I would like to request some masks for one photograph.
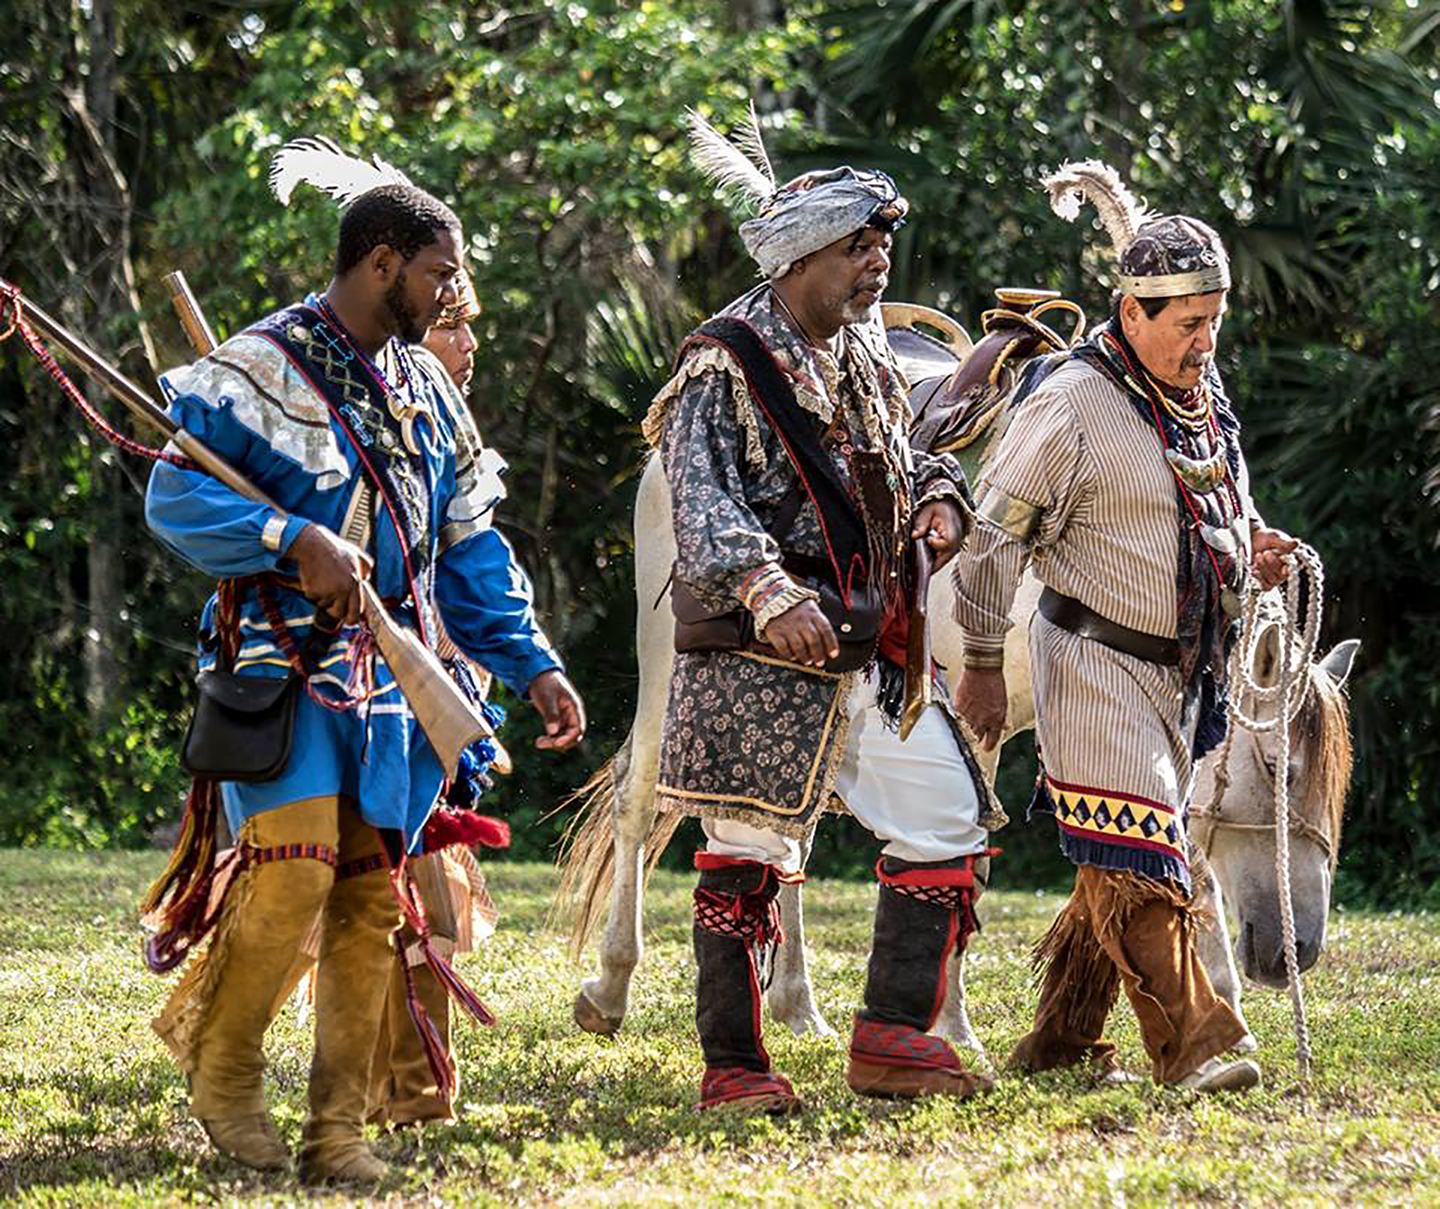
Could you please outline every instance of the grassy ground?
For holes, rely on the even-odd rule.
[[[661,873],[649,898],[648,948],[623,1034],[613,1042],[578,1034],[568,1014],[577,978],[560,938],[541,927],[553,874],[539,865],[489,866],[503,925],[486,952],[466,959],[466,973],[502,1020],[494,1030],[461,1028],[462,1121],[415,1138],[380,1140],[397,1172],[373,1200],[413,1204],[998,1204],[1440,1204],[1440,917],[1339,915],[1307,990],[1317,1069],[1308,1091],[1296,1083],[1288,1002],[1282,993],[1251,990],[1247,1010],[1267,1074],[1264,1089],[1243,1097],[1203,1098],[1148,1086],[1103,1091],[1079,1074],[1003,1079],[991,1094],[970,1102],[899,1105],[861,1100],[844,1089],[841,1045],[771,1029],[768,1048],[810,1106],[791,1123],[727,1120],[693,1112],[700,1065],[693,1031],[686,878]],[[284,1204],[309,1197],[288,1178],[260,1178],[213,1156],[186,1110],[182,1080],[146,1026],[170,983],[143,972],[131,910],[160,857],[3,851],[0,866],[0,1198],[25,1205]],[[972,1018],[993,1055],[1003,1056],[1025,1028],[1032,1003],[1023,957],[1059,904],[1056,897],[997,892],[987,898],[969,972]],[[873,889],[819,880],[806,889],[818,995],[833,1024],[842,1025],[860,992]],[[270,1036],[272,1105],[286,1141],[298,1142],[309,1046],[288,1010]],[[1113,1021],[1124,1061],[1144,1069],[1133,1019],[1122,1005]]]

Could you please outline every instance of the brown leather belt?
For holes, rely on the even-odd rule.
[[[1166,666],[1179,666],[1179,645],[1177,640],[1144,633],[1110,621],[1077,600],[1045,587],[1039,600],[1038,611],[1051,623],[1075,635],[1093,640],[1118,651],[1146,661]]]

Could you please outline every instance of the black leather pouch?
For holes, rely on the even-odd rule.
[[[181,750],[181,765],[194,777],[225,781],[262,782],[276,779],[286,768],[292,749],[295,713],[302,680],[293,672],[285,678],[250,676],[220,671],[203,671],[197,677],[198,701]]]
[[[825,580],[806,580],[806,584],[819,593],[818,607],[830,623],[838,641],[839,655],[826,661],[825,670],[839,673],[858,669],[868,664],[876,651],[884,611],[879,594],[866,587],[856,588],[851,595],[851,605],[847,608],[836,589]]]

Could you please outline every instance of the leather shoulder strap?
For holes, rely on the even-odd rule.
[[[790,383],[757,331],[747,322],[731,316],[716,316],[697,329],[685,344],[708,343],[724,347],[740,364],[752,399],[780,438],[809,498],[815,503],[838,588],[845,592],[849,583],[865,574],[867,545],[864,519],[858,504],[823,445],[816,423],[800,406]],[[788,532],[798,514],[798,505],[785,527]]]

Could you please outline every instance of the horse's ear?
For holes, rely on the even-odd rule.
[[[1319,665],[1331,678],[1337,687],[1343,686],[1350,674],[1355,657],[1361,645],[1359,639],[1349,639],[1339,643],[1333,648],[1319,661]]]
[[[1258,686],[1270,688],[1278,680],[1279,671],[1278,667],[1280,650],[1279,646],[1281,635],[1280,627],[1273,623],[1267,623],[1261,631],[1260,638],[1256,645],[1252,673]]]

